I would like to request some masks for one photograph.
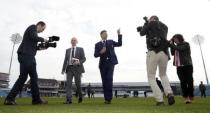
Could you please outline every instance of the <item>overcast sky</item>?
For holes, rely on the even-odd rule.
[[[146,48],[145,37],[140,37],[139,33],[136,32],[136,27],[144,24],[143,17],[146,16],[157,15],[161,21],[165,23],[169,28],[168,35],[169,40],[174,34],[179,33],[183,34],[185,40],[189,42],[191,46],[192,56],[194,67],[193,77],[196,85],[201,81],[206,83],[204,71],[199,47],[193,43],[192,38],[197,34],[202,35],[205,39],[202,47],[208,75],[210,72],[210,55],[209,51],[210,33],[209,29],[210,23],[210,1],[208,0],[0,0],[0,72],[8,73],[10,59],[12,48],[12,43],[10,40],[10,36],[14,33],[19,33],[22,35],[27,27],[32,24],[36,24],[40,20],[46,22],[47,26],[46,30],[38,36],[46,38],[52,35],[60,36],[60,40],[57,48],[50,48],[47,50],[38,52],[36,56],[37,62],[37,70],[39,78],[54,78],[60,80],[64,80],[64,75],[61,75],[61,71],[65,54],[65,50],[70,47],[70,39],[74,36],[78,38],[78,46],[83,47],[85,51],[86,57],[85,67],[86,73],[83,75],[82,82],[101,82],[101,79],[98,67],[98,58],[94,58],[94,45],[101,39],[99,34],[101,30],[106,29],[108,32],[108,38],[117,41],[117,29],[120,27],[123,35],[123,43],[122,47],[116,48],[116,53],[118,57],[119,63],[115,68],[114,77],[114,82],[147,82],[146,67]],[[12,86],[19,75],[19,65],[16,52],[19,45],[16,45],[10,78]],[[167,73],[170,81],[178,81],[176,69],[172,64],[172,60],[169,60]]]

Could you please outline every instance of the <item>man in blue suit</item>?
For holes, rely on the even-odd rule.
[[[107,31],[105,30],[101,31],[100,35],[102,39],[101,41],[95,44],[95,49],[94,56],[96,57],[100,57],[99,63],[99,67],[101,75],[103,88],[104,94],[105,104],[111,104],[112,96],[113,77],[114,67],[118,62],[117,57],[115,53],[114,47],[120,47],[122,44],[122,35],[120,34],[120,30],[121,29],[117,30],[118,38],[118,42],[116,42],[112,40],[107,40]]]

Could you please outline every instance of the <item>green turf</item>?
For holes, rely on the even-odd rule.
[[[155,106],[155,103],[153,98],[146,98],[146,99],[142,97],[138,98],[123,98],[113,99],[112,104],[106,106],[103,102],[103,98],[99,98],[91,99],[85,98],[83,102],[83,103],[78,104],[76,98],[73,99],[73,104],[69,105],[65,105],[63,104],[64,98],[55,98],[51,97],[53,98],[44,98],[50,102],[46,105],[31,105],[31,98],[17,98],[16,101],[19,105],[11,106],[7,106],[3,105],[3,102],[4,98],[0,98],[0,113],[210,113],[210,97],[204,98],[206,99],[202,99],[199,97],[195,97],[195,99],[193,103],[187,105],[183,103],[183,99],[180,97],[175,97],[176,101],[175,105],[171,106],[168,106],[165,99],[165,106],[161,106],[159,107]]]

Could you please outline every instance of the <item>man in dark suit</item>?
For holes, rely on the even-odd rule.
[[[101,31],[100,35],[102,39],[103,40],[95,44],[95,49],[94,56],[96,57],[100,57],[99,66],[100,71],[102,80],[104,94],[105,104],[110,104],[112,99],[112,94],[113,78],[114,66],[119,63],[118,62],[117,57],[115,53],[114,47],[118,47],[122,45],[122,35],[120,33],[120,28],[117,32],[118,36],[118,42],[116,42],[112,40],[107,40],[107,31],[103,30],[104,31]]]
[[[87,90],[88,98],[92,98],[92,90],[93,90],[90,83],[89,83],[87,87]]]
[[[66,102],[65,100],[64,104],[71,104],[72,102],[72,80],[74,76],[75,83],[77,88],[77,92],[79,99],[78,98],[78,103],[81,103],[82,101],[82,96],[81,83],[81,79],[82,73],[84,73],[85,72],[83,64],[86,60],[85,55],[83,48],[79,47],[76,46],[77,42],[78,44],[77,38],[73,37],[71,40],[71,43],[72,47],[66,50],[65,58],[64,61],[62,70],[62,74],[66,73],[67,78],[66,85]]]
[[[38,32],[39,33],[43,32],[46,27],[45,23],[41,21],[36,24],[37,25],[32,25],[28,27],[24,33],[23,40],[17,51],[18,55],[18,60],[20,64],[20,73],[19,77],[8,95],[5,100],[4,104],[7,105],[14,105],[16,104],[15,99],[16,96],[21,89],[22,91],[22,88],[24,84],[27,79],[28,75],[29,74],[31,81],[32,102],[32,104],[45,104],[48,102],[40,98],[39,90],[37,82],[38,78],[37,72],[36,69],[36,61],[35,57],[37,50],[37,43],[40,42],[48,41],[38,36]]]
[[[206,88],[202,81],[201,80],[199,87],[199,89],[201,93],[201,99],[202,97],[206,98],[206,92],[205,94]]]

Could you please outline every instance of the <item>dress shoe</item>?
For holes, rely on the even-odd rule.
[[[62,104],[72,104],[72,101],[67,101]]]
[[[81,97],[78,99],[78,103],[82,103],[83,99]]]
[[[184,102],[186,103],[184,104],[188,104],[192,103],[191,99],[187,97],[186,97]]]
[[[33,101],[32,103],[33,105],[42,104],[48,104],[48,101],[41,99],[37,101]]]
[[[189,104],[193,103],[189,100],[184,102],[186,103],[184,104]]]
[[[173,94],[168,94],[167,99],[168,97],[168,105],[172,105],[176,102],[175,101]]]
[[[5,99],[4,104],[5,105],[16,105],[16,102],[11,100]]]
[[[111,104],[111,101],[109,100],[105,100],[105,102],[103,103],[107,104]]]

